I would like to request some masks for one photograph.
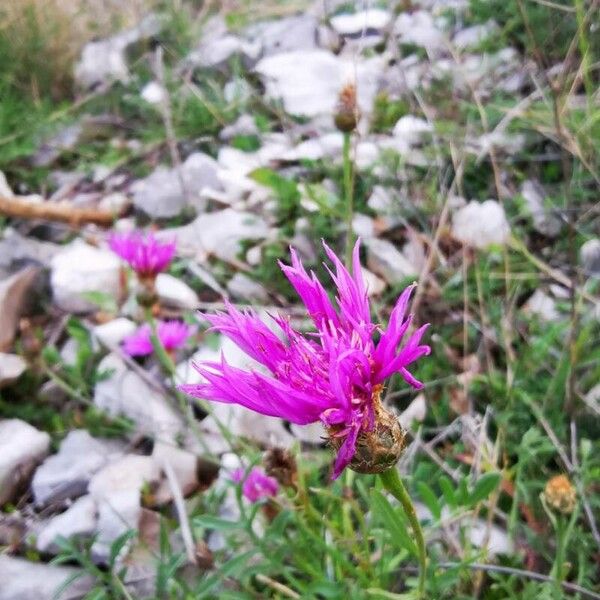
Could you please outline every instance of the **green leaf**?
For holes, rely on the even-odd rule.
[[[441,518],[441,514],[442,508],[435,493],[433,491],[426,483],[422,481],[418,481],[417,484],[418,491],[421,498],[432,514],[435,519],[438,520]]]
[[[372,506],[375,516],[380,520],[390,533],[394,544],[403,549],[407,550],[412,554],[416,556],[417,552],[416,546],[407,533],[407,524],[404,518],[400,516],[399,512],[393,508],[387,499],[379,490],[373,489],[371,495]]]
[[[468,500],[468,505],[474,505],[486,499],[499,485],[501,478],[501,474],[496,472],[492,473],[487,473],[483,475],[478,479]]]
[[[243,524],[237,521],[233,521],[210,515],[201,515],[193,519],[194,526],[221,531],[231,531],[243,528]]]
[[[196,588],[194,597],[198,599],[207,597],[206,595],[217,585],[222,582],[225,578],[236,575],[243,572],[244,568],[248,566],[250,557],[256,552],[252,550],[244,553],[228,561],[217,571],[203,581],[201,585]],[[214,599],[215,595],[208,596]]]
[[[454,508],[458,506],[457,499],[454,490],[454,485],[447,476],[441,476],[439,482],[442,492],[446,502],[450,507]]]

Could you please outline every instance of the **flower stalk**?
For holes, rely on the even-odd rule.
[[[410,523],[414,533],[418,556],[419,565],[418,598],[424,599],[427,562],[426,549],[423,532],[416,513],[414,506],[406,489],[399,476],[397,468],[394,466],[379,475],[385,489],[399,501]]]
[[[354,207],[353,196],[353,168],[351,157],[351,132],[344,132],[343,137],[343,182],[344,202],[346,221],[346,245],[345,252],[346,264],[350,265],[352,261],[352,251],[355,241],[355,237],[353,227]]]

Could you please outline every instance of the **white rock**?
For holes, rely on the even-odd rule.
[[[193,310],[197,308],[199,303],[198,297],[195,291],[184,282],[169,274],[165,273],[161,273],[156,277],[155,289],[161,303],[171,307],[189,310]]]
[[[114,192],[104,196],[99,202],[97,207],[101,210],[108,211],[118,215],[122,214],[130,203],[130,199],[124,194],[120,192]]]
[[[362,34],[372,30],[381,31],[385,29],[391,21],[392,15],[388,11],[376,8],[369,8],[371,9],[361,11],[354,13],[345,13],[334,16],[330,20],[331,25],[336,32],[341,35],[353,35]]]
[[[269,228],[263,219],[251,213],[239,211],[229,208],[221,211],[202,214],[191,223],[179,228],[163,230],[158,237],[169,239],[176,238],[179,253],[195,257],[202,257],[208,255],[213,255],[225,261],[235,261],[241,249],[241,240],[262,240],[269,236]]]
[[[123,449],[118,443],[94,438],[85,430],[74,430],[69,433],[62,442],[58,454],[48,457],[36,471],[32,481],[32,489],[35,502],[39,505],[48,504],[69,498],[75,498],[85,493],[92,476],[110,461],[123,454]]]
[[[432,53],[439,53],[444,51],[446,46],[444,33],[437,27],[431,14],[423,10],[419,10],[411,13],[404,12],[399,15],[394,25],[394,32],[398,37],[399,43],[410,44],[422,47]]]
[[[361,213],[356,213],[353,218],[352,223],[352,228],[356,234],[358,236],[364,239],[370,238],[375,235],[375,229],[374,220],[370,217]]]
[[[190,155],[183,163],[180,168],[180,173],[175,169],[171,169],[163,166],[159,167],[146,178],[136,181],[131,187],[134,206],[153,218],[169,218],[177,215],[188,205],[202,210],[205,203],[202,199],[202,192],[204,188],[221,189],[220,181],[217,175],[218,165],[214,159],[208,155],[197,152]],[[182,179],[185,186],[185,192],[182,186]]]
[[[372,238],[365,241],[367,249],[367,265],[370,270],[384,278],[387,282],[392,284],[401,282],[408,277],[413,277],[417,275],[415,268],[397,248],[390,242],[383,239]]]
[[[482,519],[474,519],[466,524],[471,543],[478,548],[483,548],[484,544],[488,555],[493,557],[499,554],[514,554],[514,546],[508,533],[503,529],[495,525],[488,526],[488,523]]]
[[[156,81],[151,81],[145,85],[141,92],[141,97],[147,102],[153,105],[159,105],[165,102],[168,93],[166,89],[161,84]]]
[[[111,372],[109,377],[97,383],[94,389],[94,402],[96,406],[112,415],[123,415],[133,420],[137,428],[141,432],[166,441],[173,441],[184,428],[182,417],[171,407],[163,395],[150,386],[136,373],[128,369],[123,361],[116,354],[109,354],[99,363],[98,370]]]
[[[302,426],[291,423],[290,428],[295,437],[303,442],[316,445],[322,445],[327,438],[327,434],[323,426],[320,422],[317,422]]]
[[[122,342],[124,338],[133,333],[137,328],[136,323],[124,317],[120,317],[108,322],[96,326],[92,329],[92,333],[95,338],[103,344],[112,347],[117,346]]]
[[[134,28],[121,32],[114,36],[103,40],[89,42],[84,46],[80,60],[75,67],[75,79],[79,86],[86,88],[91,88],[97,85],[116,80],[126,82],[129,78],[126,56],[126,51],[129,46],[139,41],[153,37],[161,30],[161,24],[157,16],[151,14],[146,17]]]
[[[0,196],[7,198],[11,198],[14,196],[13,192],[8,183],[5,174],[0,170]]]
[[[363,114],[371,113],[374,97],[378,90],[378,82],[384,66],[384,60],[380,57],[360,61],[358,65],[354,60],[338,57],[324,50],[283,52],[263,59],[254,68],[265,84],[267,97],[275,100],[282,99],[286,112],[296,115],[312,117],[322,114],[333,114],[341,88],[349,82],[356,82],[358,106]]]
[[[580,249],[580,256],[582,267],[587,276],[593,276],[597,277],[600,276],[600,239],[594,238],[585,242]]]
[[[82,598],[91,590],[93,583],[93,578],[87,574],[75,579],[75,575],[80,574],[81,570],[76,568],[46,564],[13,557],[3,554],[0,558],[0,600],[71,600]],[[61,593],[56,594],[67,581],[71,581]]]
[[[524,305],[523,310],[527,313],[536,315],[542,320],[550,322],[555,322],[560,320],[561,316],[557,309],[555,300],[540,289],[537,289]]]
[[[116,493],[121,492],[133,491],[139,494],[145,485],[156,485],[160,480],[161,468],[152,457],[139,455],[129,454],[109,463],[92,476],[88,487],[89,493],[94,500],[99,503]]]
[[[455,213],[452,222],[452,233],[455,238],[465,244],[480,249],[485,249],[492,245],[501,245],[506,244],[510,236],[510,228],[502,205],[493,200],[487,200],[482,203],[472,201]]]
[[[0,387],[2,387],[13,382],[21,376],[27,370],[27,364],[23,358],[16,354],[0,353]]]
[[[0,281],[0,350],[8,350],[11,346],[19,325],[19,320],[21,316],[30,304],[29,300],[33,297],[32,291],[41,269],[33,266],[29,266],[22,269],[13,275]]]
[[[98,292],[114,297],[118,297],[120,290],[120,261],[114,253],[96,248],[80,240],[76,240],[64,248],[61,252],[54,256],[51,262],[51,274],[50,278],[54,302],[63,310],[78,313],[83,313],[95,310],[97,306],[84,298],[85,293]]]
[[[111,546],[118,537],[129,531],[137,529],[142,512],[140,497],[140,492],[134,489],[127,488],[108,493],[98,504],[97,537],[91,549],[93,559],[97,562],[106,563],[111,553]],[[133,540],[129,540],[122,549],[118,559],[122,559],[132,546]]]
[[[64,512],[50,519],[40,531],[37,536],[36,543],[36,547],[40,552],[47,553],[57,553],[59,548],[55,542],[59,536],[68,539],[74,536],[80,536],[91,537],[95,532],[97,520],[97,507],[95,502],[90,495],[86,495],[74,502],[73,505]]]
[[[425,395],[421,393],[414,398],[409,405],[400,415],[398,419],[402,427],[407,430],[411,428],[411,426],[414,421],[421,422],[425,419],[427,412],[427,405]]]
[[[172,492],[168,477],[166,477],[166,463],[170,466],[174,474],[181,492],[185,498],[197,489],[199,484],[197,475],[198,463],[197,456],[193,453],[183,449],[178,448],[177,446],[158,441],[154,445],[152,457],[165,474],[162,483],[154,495],[156,504],[161,505],[169,502],[172,498]]]
[[[521,187],[521,194],[526,202],[527,209],[532,216],[534,229],[540,233],[550,237],[554,237],[558,235],[562,227],[562,223],[556,214],[552,213],[545,203],[546,197],[544,189],[537,180],[526,180]]]
[[[249,114],[243,114],[233,123],[223,128],[219,134],[219,140],[228,141],[238,136],[246,136],[257,135],[259,131],[253,116]]]
[[[472,26],[461,30],[457,32],[453,39],[453,44],[459,49],[463,50],[467,48],[479,45],[494,35],[499,34],[499,29],[498,24],[492,20],[485,23]]]
[[[262,285],[241,272],[238,272],[231,278],[227,284],[227,290],[234,296],[240,299],[265,303],[268,301],[269,297],[265,289]]]
[[[318,21],[315,16],[307,14],[301,14],[270,21],[263,21],[251,26],[245,31],[245,35],[259,43],[262,48],[262,56],[268,56],[283,52],[312,49],[317,46],[317,33]]]
[[[0,421],[0,506],[15,499],[21,487],[27,483],[34,469],[43,459],[49,451],[50,437],[46,432],[42,432],[23,421],[18,419],[8,419]]]
[[[254,90],[251,85],[246,79],[239,77],[235,77],[226,83],[223,89],[223,96],[226,102],[231,103],[237,103],[242,105],[248,103],[254,94]]]
[[[423,142],[427,135],[433,133],[433,125],[429,122],[413,115],[403,115],[395,125],[393,131],[394,136],[405,143],[408,148]]]
[[[343,147],[343,135],[339,132],[331,132],[316,138],[312,138],[304,141],[282,154],[281,159],[286,161],[309,160],[315,160],[327,158],[339,157]]]
[[[361,267],[362,276],[365,282],[368,296],[371,297],[380,295],[387,287],[387,283],[376,275],[364,267]]]

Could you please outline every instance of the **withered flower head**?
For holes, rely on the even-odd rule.
[[[551,478],[546,485],[543,493],[544,499],[548,506],[557,511],[564,514],[571,514],[575,508],[576,502],[576,492],[575,488],[566,475],[558,475]]]
[[[297,488],[297,464],[294,456],[287,450],[278,447],[274,447],[266,451],[263,460],[266,473],[270,476],[276,479],[281,486],[286,487]]]
[[[354,131],[360,118],[360,112],[358,108],[356,87],[354,83],[347,83],[341,90],[338,96],[338,100],[334,117],[334,121],[337,128],[341,131],[347,133]]]

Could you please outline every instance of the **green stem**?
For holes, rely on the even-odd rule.
[[[350,154],[351,146],[351,134],[346,131],[343,135],[343,188],[346,217],[346,250],[345,254],[346,262],[346,266],[350,269],[352,262],[352,251],[354,243],[353,220],[354,213],[353,198],[353,184],[352,163]]]
[[[427,561],[425,542],[423,532],[415,511],[414,506],[406,489],[400,478],[396,467],[393,467],[379,475],[385,488],[391,494],[400,502],[412,527],[418,552],[419,568],[418,597],[424,599]]]

